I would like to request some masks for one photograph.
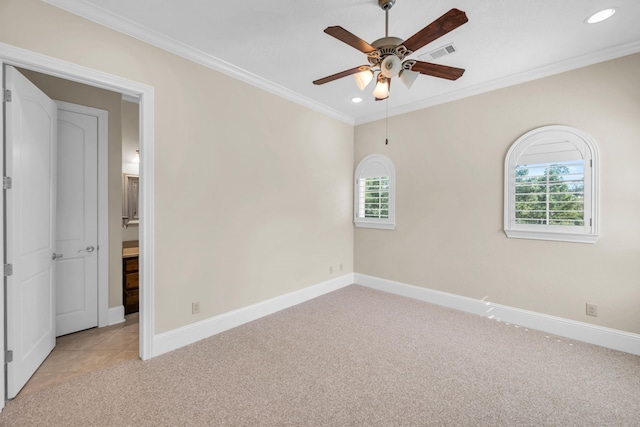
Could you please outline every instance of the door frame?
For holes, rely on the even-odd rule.
[[[86,106],[54,99],[60,111],[61,110],[88,115],[97,118],[97,124],[98,138],[97,142],[98,170],[97,197],[98,225],[97,244],[99,249],[97,253],[97,296],[98,314],[97,323],[98,327],[109,326],[109,283],[108,279],[109,265],[109,238],[108,189],[108,111]]]
[[[4,65],[10,65],[116,92],[139,99],[140,130],[140,178],[139,197],[140,223],[139,227],[140,259],[140,338],[139,355],[144,360],[153,357],[154,315],[154,270],[153,266],[154,254],[154,103],[154,88],[148,85],[58,59],[0,42],[0,80],[4,83]],[[0,294],[0,342],[6,352],[5,321],[5,299],[3,290]],[[0,410],[4,407],[6,396],[4,363],[0,372]],[[5,260],[5,243],[4,227],[0,227],[0,235],[3,243],[0,247],[0,259]],[[0,220],[4,222],[4,197],[0,201]],[[4,165],[4,150],[0,150],[0,164]],[[4,122],[0,119],[0,134],[4,135]],[[4,118],[4,101],[0,110]]]

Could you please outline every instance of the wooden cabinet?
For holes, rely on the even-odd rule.
[[[132,256],[123,258],[123,302],[125,313],[125,315],[139,311],[139,279],[138,256]]]

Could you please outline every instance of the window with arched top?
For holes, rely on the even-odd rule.
[[[568,126],[553,125],[535,129],[521,136],[511,147],[505,160],[504,219],[504,230],[507,237],[516,238],[591,243],[595,243],[598,238],[598,152],[594,140],[582,131]]]
[[[395,229],[395,170],[392,162],[388,157],[378,154],[372,154],[362,159],[356,169],[354,183],[354,222],[357,227],[363,227],[387,229]]]

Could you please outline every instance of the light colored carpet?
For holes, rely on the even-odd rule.
[[[354,285],[145,362],[130,361],[9,402],[0,416],[1,426],[422,426],[429,425],[446,426],[640,426],[640,357],[565,339]]]

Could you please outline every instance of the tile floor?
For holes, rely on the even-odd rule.
[[[101,328],[95,328],[63,336],[57,338],[55,348],[19,393],[18,397],[53,385],[83,374],[108,367],[124,361],[139,358],[139,331],[138,312],[125,316],[125,322],[107,327]]]

